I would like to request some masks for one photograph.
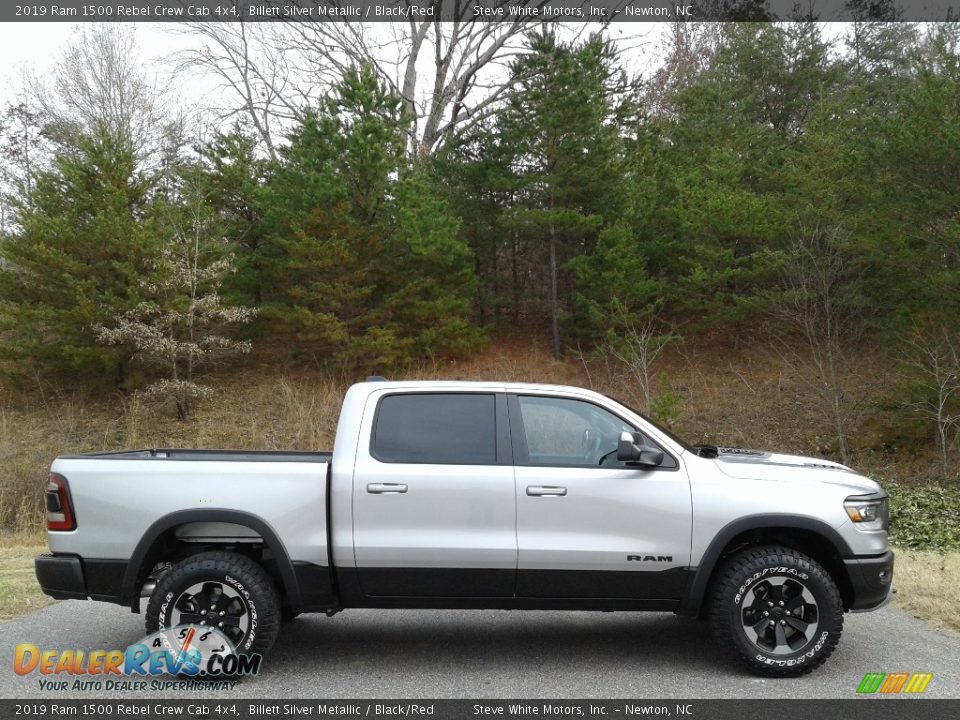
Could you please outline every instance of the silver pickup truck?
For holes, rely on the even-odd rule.
[[[265,653],[274,643],[282,620],[304,612],[335,613],[347,608],[480,608],[671,612],[709,619],[718,644],[756,673],[771,676],[801,675],[824,663],[839,641],[845,612],[880,608],[892,592],[893,557],[887,541],[888,499],[878,484],[835,462],[750,450],[688,445],[628,407],[602,394],[574,387],[476,382],[394,382],[372,377],[346,393],[332,453],[154,449],[61,456],[54,461],[46,488],[49,554],[36,558],[36,575],[45,593],[57,599],[90,599],[116,603],[139,613],[141,597],[147,597],[146,626],[151,633],[187,624],[216,627],[243,653]]]

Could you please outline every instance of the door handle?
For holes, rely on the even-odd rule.
[[[397,494],[406,493],[408,489],[407,484],[391,483],[369,483],[366,488],[368,493],[373,494]]]
[[[533,497],[554,496],[564,496],[568,493],[566,487],[550,486],[528,486],[526,489],[526,494]]]

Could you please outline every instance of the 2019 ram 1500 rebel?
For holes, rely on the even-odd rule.
[[[709,618],[718,644],[760,675],[801,675],[824,662],[840,640],[844,612],[877,609],[892,592],[893,555],[887,545],[887,497],[876,483],[835,462],[748,450],[688,445],[623,404],[595,392],[572,387],[478,382],[391,382],[377,378],[351,386],[345,397],[332,453],[153,449],[63,456],[54,461],[46,489],[49,553],[36,559],[36,574],[45,593],[57,599],[91,599],[117,603],[139,613],[140,597],[149,597],[145,623],[150,633],[188,623],[218,626],[242,653],[263,653],[274,643],[283,616],[357,608],[469,608],[663,611]]]

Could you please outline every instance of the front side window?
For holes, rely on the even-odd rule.
[[[636,429],[611,413],[591,403],[564,398],[520,396],[518,400],[525,434],[529,465],[614,467],[619,464],[616,457],[620,434],[625,431],[632,432]]]
[[[382,462],[393,463],[486,465],[496,465],[495,395],[476,393],[421,393],[388,395],[379,401],[371,444],[371,455]]]

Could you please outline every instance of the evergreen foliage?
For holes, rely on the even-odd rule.
[[[638,369],[649,408],[672,396],[654,360],[665,342],[716,331],[745,354],[763,343],[785,351],[846,457],[863,399],[848,392],[851,349],[905,355],[899,386],[901,408],[936,407],[928,426],[947,474],[960,417],[960,397],[939,360],[960,334],[960,31],[954,22],[921,27],[895,21],[895,9],[887,2],[854,2],[859,17],[840,38],[811,21],[674,28],[663,65],[636,76],[614,44],[602,34],[568,41],[547,26],[529,34],[506,72],[500,100],[484,106],[468,132],[410,161],[410,107],[368,66],[348,67],[322,101],[298,110],[288,138],[266,153],[247,127],[234,127],[210,139],[153,121],[150,85],[136,72],[121,95],[124,112],[116,123],[103,122],[100,102],[65,102],[102,76],[122,86],[129,74],[125,35],[89,39],[66,83],[52,85],[64,101],[12,107],[1,116],[0,367],[11,378],[133,389],[160,379],[192,377],[184,358],[205,358],[197,339],[183,336],[178,322],[216,296],[216,313],[247,306],[258,311],[252,329],[245,322],[206,324],[222,348],[261,344],[270,357],[305,361],[352,377],[470,352],[489,335],[520,331],[549,334],[555,355],[598,352]],[[216,269],[198,295],[173,282],[182,277],[172,219],[194,217],[206,258],[196,266]],[[146,348],[116,333],[123,321],[140,332],[199,344],[162,367],[146,362]],[[842,261],[826,284],[818,269]],[[756,17],[755,3],[740,3],[743,17]]]
[[[269,232],[263,263],[269,267],[268,315],[293,337],[297,350],[323,365],[387,371],[415,359],[467,352],[481,337],[468,320],[475,283],[469,249],[458,237],[459,223],[422,172],[405,166],[404,114],[399,98],[387,91],[368,67],[349,71],[321,110],[309,115],[291,136],[281,163],[266,185],[264,218]]]
[[[76,147],[61,150],[53,157],[53,169],[40,173],[32,192],[14,205],[14,230],[0,240],[0,333],[3,337],[0,357],[14,362],[14,367],[51,382],[69,377],[110,384],[124,382],[128,358],[119,350],[98,345],[93,328],[111,319],[116,313],[134,309],[142,299],[140,283],[158,246],[150,204],[152,179],[138,172],[133,151],[109,135],[81,136]]]

